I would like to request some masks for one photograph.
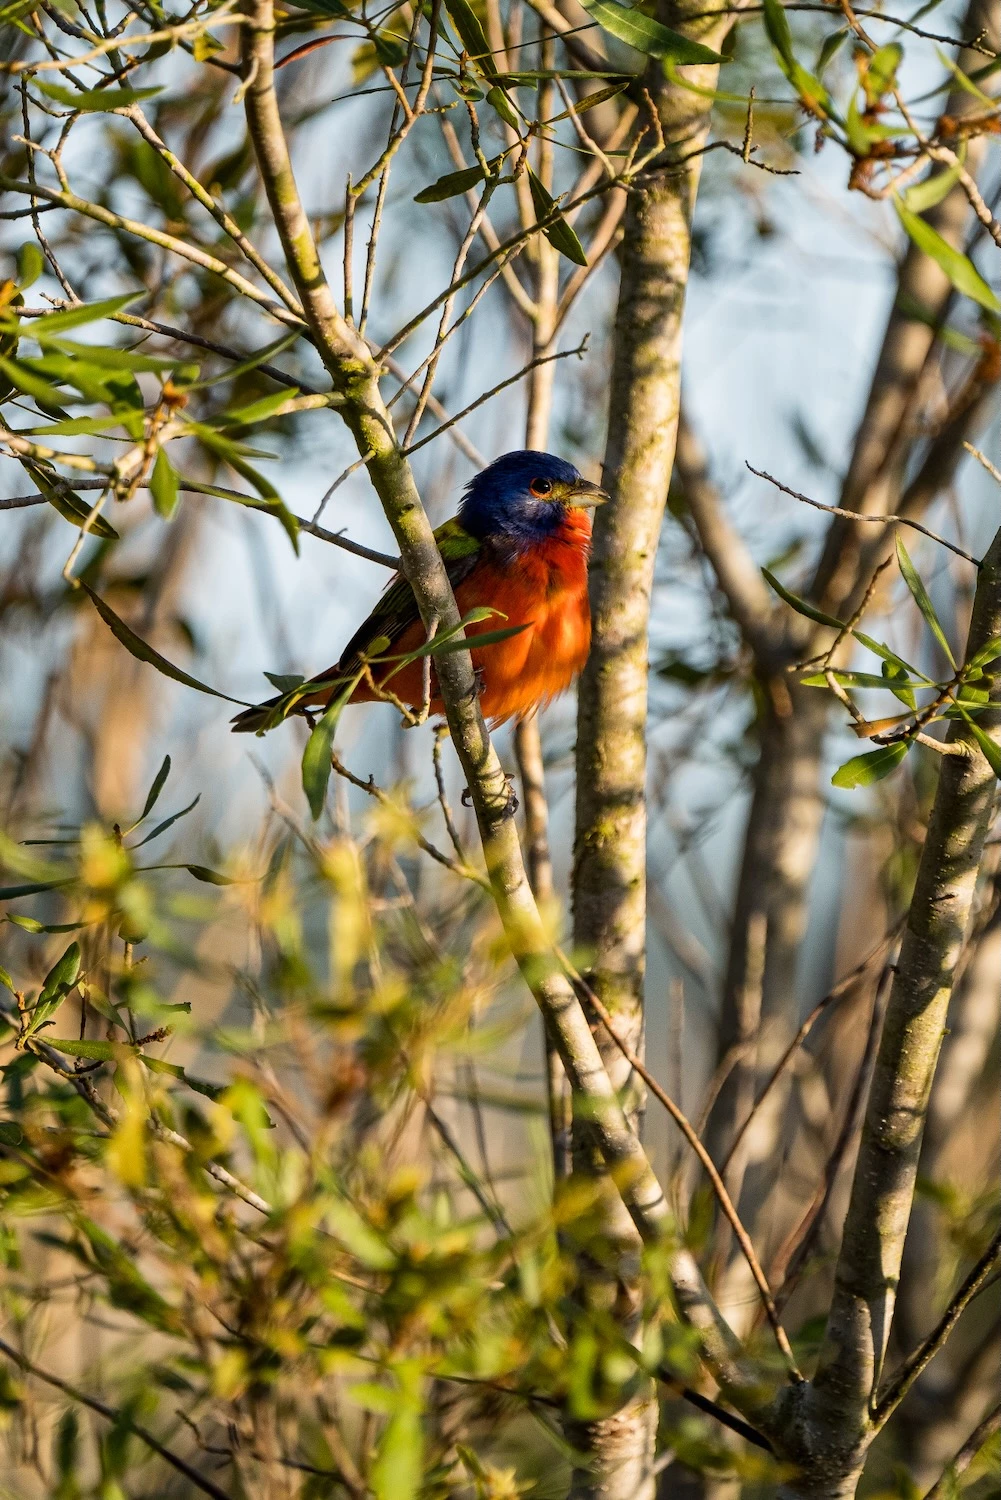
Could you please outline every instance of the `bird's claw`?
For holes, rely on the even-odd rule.
[[[520,802],[514,787],[513,778],[505,774],[505,799],[504,804],[498,816],[498,821],[505,821],[515,815],[519,808]],[[468,787],[463,790],[461,797],[461,804],[465,807],[471,806],[473,801],[472,794]]]

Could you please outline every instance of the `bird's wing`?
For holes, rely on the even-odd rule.
[[[367,619],[347,644],[337,665],[320,680],[355,671],[364,652],[378,636],[388,637],[391,650],[406,630],[418,621],[419,613],[415,597],[409,583],[398,573],[391,579],[386,591]],[[436,529],[434,535],[453,589],[472,573],[481,552],[481,541],[465,531],[457,519],[452,518]]]

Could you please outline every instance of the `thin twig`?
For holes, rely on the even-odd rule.
[[[182,1458],[163,1445],[149,1430],[135,1421],[126,1411],[116,1409],[81,1391],[60,1377],[34,1364],[0,1337],[0,1351],[24,1372],[52,1386],[74,1401],[101,1415],[118,1429],[132,1433],[204,1493],[216,1500],[230,1500],[229,1495]]]
[[[769,1285],[751,1242],[723,1181],[708,1152],[685,1115],[650,1072],[635,1052],[616,1030],[610,1013],[558,947],[556,952],[569,978],[598,1016],[613,1041],[629,1064],[672,1117],[698,1158],[709,1179],[718,1202],[733,1231],[748,1264],[762,1300],[778,1346],[786,1361],[790,1376],[795,1383],[802,1383],[804,1378],[798,1368],[790,1343],[780,1320]]]
[[[882,1393],[877,1393],[873,1413],[873,1422],[877,1428],[881,1427],[903,1399],[924,1370],[945,1343],[966,1307],[981,1289],[1001,1257],[1001,1231],[997,1231],[953,1298],[936,1326],[923,1342],[907,1357],[890,1378]]]
[[[941,1476],[926,1493],[924,1500],[944,1500],[945,1496],[953,1493],[955,1482],[968,1468],[990,1438],[1001,1430],[1001,1403],[987,1414],[949,1463]]]
[[[758,470],[745,460],[745,465],[751,473],[766,480],[785,494],[812,507],[853,522],[884,524],[897,524],[910,527],[950,550],[979,569],[982,561],[976,558],[962,548],[935,533],[921,523],[903,515],[877,515],[858,512],[820,502],[793,490],[766,472]]]

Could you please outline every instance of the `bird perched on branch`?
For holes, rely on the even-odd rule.
[[[584,479],[573,465],[550,454],[524,449],[500,457],[470,481],[457,516],[437,528],[435,535],[462,617],[475,616],[465,626],[480,689],[481,711],[495,723],[527,714],[565,690],[584,666],[591,642],[586,570],[591,538],[591,509],[608,498],[600,487]],[[427,652],[408,661],[399,660],[429,645],[411,585],[398,573],[366,621],[352,637],[335,668],[235,717],[235,732],[264,732],[290,714],[348,696],[351,703],[393,697],[414,711],[437,714],[444,712],[433,663],[433,639],[428,677]],[[476,636],[494,636],[506,633],[477,647]]]

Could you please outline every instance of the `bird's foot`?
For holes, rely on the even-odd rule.
[[[519,808],[520,802],[514,787],[513,778],[505,774],[505,795],[503,804],[497,817],[497,821],[505,821],[514,816]],[[473,801],[471,790],[467,786],[461,794],[461,804],[465,807],[471,806]]]

